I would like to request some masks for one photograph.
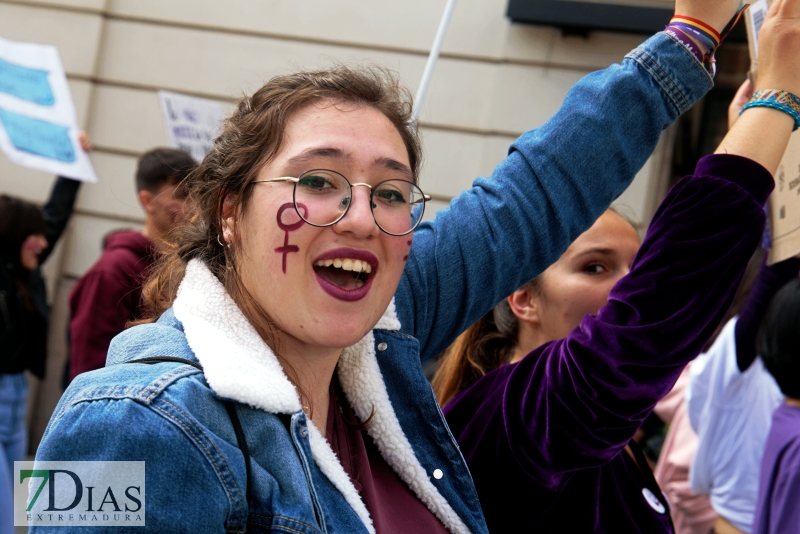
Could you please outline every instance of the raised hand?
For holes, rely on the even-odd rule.
[[[800,96],[800,0],[775,0],[769,11],[759,36],[759,68],[756,89],[777,89],[790,92]]]
[[[79,141],[83,150],[87,153],[91,152],[93,150],[93,146],[88,136],[85,131],[81,131],[79,135]]]

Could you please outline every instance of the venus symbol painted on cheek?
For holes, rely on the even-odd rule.
[[[284,246],[273,249],[275,252],[283,254],[282,263],[282,270],[285,275],[287,268],[287,255],[292,252],[299,252],[299,247],[289,244],[289,232],[297,230],[306,223],[300,218],[297,222],[285,223],[282,218],[285,211],[290,209],[294,211],[294,203],[285,203],[277,210],[277,223],[280,229],[285,232]],[[303,217],[308,217],[308,209],[304,204],[300,203],[297,209],[303,210]]]
[[[410,247],[412,243],[412,240],[408,240],[407,243],[408,246]],[[405,255],[403,259],[403,261],[407,261],[409,256],[407,255]]]

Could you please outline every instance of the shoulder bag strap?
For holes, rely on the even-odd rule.
[[[231,421],[236,437],[238,445],[244,455],[246,474],[246,498],[248,503],[252,502],[251,499],[251,475],[250,456],[249,449],[244,431],[236,410],[234,401],[228,400],[222,400]],[[203,372],[203,368],[198,362],[178,357],[168,356],[156,356],[154,357],[148,357],[127,361],[126,364],[136,363],[147,364],[165,363],[167,362],[178,363],[191,366]]]

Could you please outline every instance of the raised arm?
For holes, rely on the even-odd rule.
[[[588,228],[629,184],[654,149],[662,131],[712,87],[712,78],[695,57],[682,45],[665,34],[658,34],[627,55],[623,62],[587,76],[571,89],[558,113],[544,125],[521,136],[489,179],[480,178],[431,223],[425,223],[416,231],[405,274],[395,297],[403,329],[420,339],[423,360],[437,355],[461,332],[507,295],[554,263],[572,241]],[[725,2],[682,2],[683,14],[694,15],[698,7],[713,6],[714,22],[721,28],[735,10],[735,3]]]
[[[609,296],[609,302],[595,317],[589,316],[565,339],[541,347],[517,365],[507,380],[502,402],[507,444],[522,466],[547,487],[555,488],[567,472],[601,465],[620,453],[661,397],[669,391],[686,364],[700,352],[725,313],[748,260],[759,241],[764,224],[763,204],[772,188],[772,178],[762,166],[748,159],[730,155],[704,157],[695,173],[674,187],[659,209],[628,275],[619,281]]]
[[[770,89],[789,92],[797,97],[800,93],[800,33],[800,0],[775,0],[770,9],[759,37],[759,73],[755,91]],[[717,150],[716,154],[737,154],[754,160],[761,164],[771,173],[775,173],[783,156],[796,121],[790,114],[768,107],[754,107],[746,110],[731,128]]]
[[[760,35],[760,70],[756,90],[776,89],[790,92],[795,95],[796,119],[785,112],[768,107],[749,108],[733,125],[729,134],[718,148],[717,153],[737,153],[760,162],[772,172],[776,171],[788,143],[788,132],[800,122],[800,71],[797,56],[786,55],[785,50],[800,51],[800,0],[777,0],[771,8]],[[797,276],[800,263],[795,257],[783,262],[763,269],[735,327],[737,366],[742,372],[748,368],[756,356],[755,337],[761,320],[771,299],[784,283]],[[773,132],[777,134],[768,142],[749,133],[753,131]]]
[[[42,209],[46,225],[46,232],[45,237],[48,243],[47,248],[39,255],[39,262],[42,263],[47,259],[62,235],[71,216],[76,198],[82,182],[62,176],[58,176],[54,184],[49,199]]]
[[[760,240],[765,220],[763,207],[774,184],[770,173],[775,171],[792,131],[793,120],[782,112],[771,109],[748,108],[723,141],[718,154],[702,159],[694,175],[683,180],[671,190],[656,214],[629,274],[620,280],[596,317],[589,316],[565,339],[542,346],[518,364],[499,369],[500,385],[485,389],[480,399],[469,399],[470,389],[450,409],[447,421],[457,421],[459,407],[477,403],[482,415],[456,431],[463,452],[495,447],[496,457],[513,457],[521,468],[547,488],[555,489],[566,474],[605,463],[620,453],[660,398],[667,393],[686,364],[699,353],[725,313],[752,252]],[[797,92],[800,83],[793,85],[800,53],[800,41],[788,38],[800,33],[800,20],[787,5],[800,12],[800,0],[777,0],[763,29],[774,36],[761,42],[771,76],[762,76],[761,83]],[[497,418],[502,418],[502,437],[490,436],[480,425],[498,425]],[[491,373],[483,381],[492,384]]]

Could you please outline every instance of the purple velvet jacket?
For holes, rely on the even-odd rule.
[[[774,185],[771,175],[762,166],[744,157],[718,154],[701,159],[694,175],[676,184],[659,207],[629,274],[618,282],[597,316],[589,316],[565,339],[542,345],[520,362],[497,369],[454,398],[443,411],[472,473],[491,532],[670,533],[669,519],[645,498],[643,475],[624,449],[657,402],[670,390],[686,364],[701,352],[727,309],[749,259],[760,240],[765,222],[763,206]]]

